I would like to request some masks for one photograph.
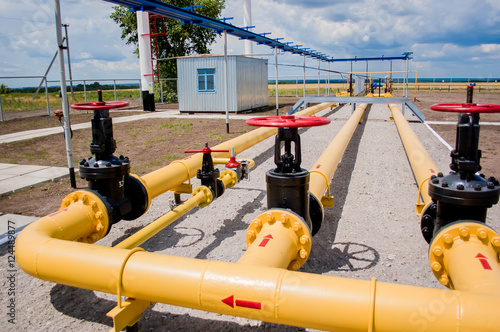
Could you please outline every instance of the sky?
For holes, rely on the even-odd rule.
[[[252,24],[256,33],[271,32],[270,38],[285,38],[281,41],[314,49],[335,58],[401,56],[403,52],[414,52],[408,69],[418,71],[418,77],[491,78],[500,78],[500,0],[465,1],[461,0],[352,0],[348,1],[294,0],[252,0]],[[133,52],[134,46],[128,45],[120,38],[121,30],[109,17],[113,10],[113,4],[99,0],[61,0],[62,23],[69,24],[68,30],[73,80],[139,79],[139,60]],[[0,0],[0,77],[27,76],[42,76],[47,69],[57,49],[53,1],[41,0]],[[243,27],[243,0],[226,0],[226,7],[221,16],[234,18],[230,23]],[[40,78],[27,79],[0,79],[0,83],[13,87],[38,85]],[[244,54],[244,42],[234,37],[228,37],[228,54]],[[289,66],[279,66],[279,78],[302,77],[302,69]],[[303,65],[303,59],[300,55],[283,54],[278,57],[278,63],[289,65]],[[369,62],[369,71],[386,71],[390,69],[390,61]],[[331,70],[346,72],[351,71],[351,63],[331,63]],[[254,54],[264,55],[274,53],[269,47],[254,45]],[[218,37],[216,44],[212,45],[212,53],[223,54],[223,39]],[[49,74],[49,80],[59,80],[59,68],[56,61]],[[353,62],[352,71],[366,71],[366,62]],[[403,61],[393,61],[393,70],[404,70]],[[317,69],[318,61],[307,57],[306,65]],[[308,68],[306,76],[317,77],[317,70]],[[265,56],[269,61],[270,65],[274,65],[274,56]],[[274,68],[270,66],[269,77],[274,78]],[[328,69],[328,63],[319,63],[322,69]]]

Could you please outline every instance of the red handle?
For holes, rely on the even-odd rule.
[[[229,152],[229,150],[213,150],[207,147],[206,147],[202,150],[185,150],[184,153],[203,153],[220,152]]]
[[[255,126],[272,127],[283,127],[292,128],[307,127],[320,126],[325,125],[330,123],[330,119],[323,117],[305,116],[301,117],[293,115],[281,115],[283,116],[278,116],[260,117],[249,119],[245,122],[249,125]]]
[[[129,105],[129,103],[124,101],[107,101],[105,102],[101,101],[97,101],[99,102],[80,103],[71,105],[71,108],[75,109],[84,110],[107,110],[125,107]]]
[[[430,109],[435,111],[446,112],[472,113],[500,113],[500,105],[488,104],[463,103],[462,104],[458,103],[448,103],[446,104],[437,104],[430,106]]]

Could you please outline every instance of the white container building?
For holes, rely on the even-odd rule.
[[[177,81],[179,108],[181,112],[225,112],[225,83],[224,56],[214,55],[197,55],[178,58],[177,63],[178,80]],[[235,113],[268,106],[268,60],[242,56],[228,56],[228,111]]]

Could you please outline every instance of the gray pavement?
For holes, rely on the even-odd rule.
[[[177,110],[160,110],[162,111],[149,112],[142,114],[113,118],[113,122],[114,124],[134,121],[155,118],[177,118],[192,119],[196,118],[203,119],[224,119],[226,118],[225,114],[216,113],[200,114],[188,115],[190,114],[182,114]],[[55,127],[31,130],[3,135],[0,135],[0,143],[7,143],[56,134],[63,133],[63,129],[60,125]],[[71,125],[73,131],[81,129],[90,128],[92,123],[89,122]],[[229,119],[245,120],[256,115],[242,115],[230,114]]]
[[[69,172],[67,168],[59,167],[42,166],[32,165],[24,165],[0,163],[0,196],[2,196],[49,181],[53,181],[68,176]]]

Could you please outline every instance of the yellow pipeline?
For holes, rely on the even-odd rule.
[[[301,217],[290,211],[279,209],[272,209],[260,215],[252,221],[247,232],[247,250],[237,263],[269,267],[286,268],[293,270],[297,270],[307,259],[311,250],[311,236],[307,224]]]
[[[489,227],[484,224],[476,222],[462,222],[449,225],[440,231],[434,238],[429,249],[430,264],[435,276],[443,285],[452,289],[468,291],[500,297],[500,267],[498,258],[500,254],[500,237]]]
[[[136,247],[147,240],[172,223],[189,211],[195,207],[199,206],[204,207],[209,205],[213,199],[213,195],[210,189],[204,186],[200,186],[194,190],[192,197],[184,202],[153,222],[143,228],[115,246],[116,248],[131,249]],[[226,189],[234,186],[238,181],[237,176],[233,170],[226,170],[221,173],[220,178]]]
[[[364,111],[369,104],[360,104],[353,113],[350,118],[316,162],[310,170],[310,182],[309,187],[310,193],[314,195],[320,202],[326,189],[329,188],[329,184],[345,151],[358,124],[362,119]]]
[[[129,237],[115,246],[116,248],[131,249],[136,247],[144,242],[172,223],[176,220],[195,207],[200,206],[205,206],[211,203],[213,198],[211,190],[207,187],[201,186],[194,191],[193,196],[161,217],[157,219]]]
[[[389,104],[389,109],[390,108],[407,155],[421,195],[425,206],[432,202],[431,198],[428,194],[428,179],[433,175],[437,175],[438,169],[425,149],[411,128],[408,122],[397,105],[393,104]],[[419,215],[422,212],[417,210]]]
[[[500,317],[497,313],[497,297],[464,291],[443,290],[366,281],[288,271],[278,268],[168,256],[140,251],[134,253],[128,258],[131,250],[72,242],[91,233],[95,223],[84,215],[91,212],[90,206],[78,201],[70,203],[71,219],[65,212],[46,217],[30,225],[19,235],[16,245],[16,255],[19,266],[28,273],[41,279],[77,287],[115,294],[119,273],[126,260],[121,280],[123,296],[187,307],[236,316],[247,317],[264,321],[333,331],[366,331],[370,328],[379,331],[496,331],[500,323]]]
[[[202,152],[188,157],[180,161],[176,161],[167,166],[145,175],[140,178],[145,185],[150,197],[154,198],[166,192],[167,191],[180,185],[185,181],[196,175],[196,172],[200,167],[202,160]],[[232,146],[237,154],[270,137],[278,132],[276,128],[272,128],[262,127],[220,144],[211,148],[219,150],[229,150]],[[309,108],[295,114],[298,116],[310,116],[324,109],[333,105],[332,103],[323,103]],[[228,157],[229,153],[212,153],[214,158],[223,157]]]

